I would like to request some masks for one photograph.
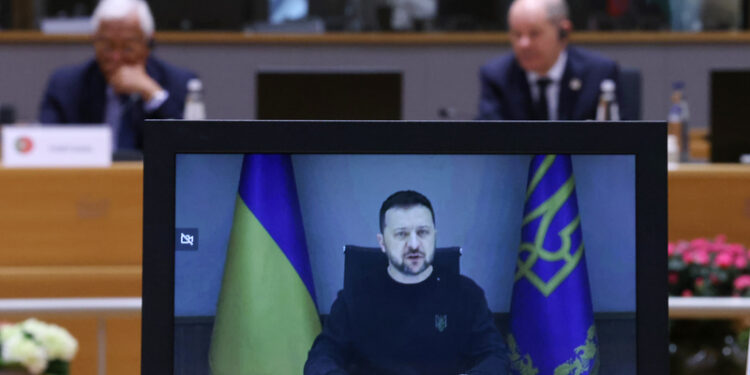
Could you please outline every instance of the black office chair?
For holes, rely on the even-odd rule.
[[[366,247],[351,245],[344,245],[345,262],[344,273],[344,288],[352,284],[353,281],[372,270],[378,267],[387,268],[388,261],[386,256],[379,247]],[[447,247],[443,248],[436,248],[433,264],[434,268],[446,273],[459,274],[460,270],[460,257],[462,251],[460,247]]]
[[[631,68],[621,68],[619,75],[620,92],[621,98],[618,98],[620,114],[620,118],[624,120],[641,120],[641,101],[642,93],[641,74],[639,69]]]

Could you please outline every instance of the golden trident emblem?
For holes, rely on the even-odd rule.
[[[544,241],[552,221],[561,208],[574,192],[575,184],[573,175],[551,196],[538,207],[524,217],[522,226],[527,224],[540,217],[542,218],[533,243],[521,242],[514,282],[524,277],[547,298],[567,277],[577,266],[583,254],[583,241],[571,255],[571,236],[580,225],[580,216],[576,216],[571,222],[558,232],[562,244],[557,250],[551,251],[544,248]],[[543,280],[531,269],[539,259],[549,262],[564,260],[565,264],[548,282]],[[526,195],[527,201],[554,161],[556,155],[548,155],[535,173],[529,185]],[[529,256],[523,261],[521,257],[522,252],[528,252]]]

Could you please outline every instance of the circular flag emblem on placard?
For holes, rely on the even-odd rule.
[[[28,137],[20,137],[15,143],[16,149],[21,153],[26,153],[30,152],[33,146],[33,144],[32,140]]]

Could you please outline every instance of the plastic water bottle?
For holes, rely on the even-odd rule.
[[[197,78],[191,78],[187,84],[187,94],[184,109],[183,119],[188,120],[203,120],[206,118],[205,109],[205,105],[203,101],[203,89],[202,82]]]
[[[677,166],[679,162],[680,154],[680,150],[676,135],[668,134],[667,139],[667,156],[668,168],[672,169]]]
[[[619,110],[616,98],[616,86],[614,81],[610,79],[604,79],[600,85],[600,100],[597,108],[596,119],[598,121],[620,121]]]
[[[684,90],[684,82],[678,81],[672,84],[673,90],[671,96],[671,103],[667,118],[668,124],[668,134],[676,136],[678,144],[680,148],[680,159],[687,162],[689,155],[689,145],[688,128],[689,112],[688,105],[685,99]]]

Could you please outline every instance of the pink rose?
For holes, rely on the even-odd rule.
[[[692,297],[693,295],[692,291],[688,290],[690,289],[685,289],[684,291],[683,289],[682,296],[685,297]]]
[[[669,272],[668,279],[669,284],[673,284],[671,285],[677,284],[678,280],[679,282],[679,277],[678,273],[674,272]]]
[[[710,263],[710,257],[707,251],[696,251],[693,255],[693,260],[696,264],[701,265],[706,265]]]
[[[688,250],[690,246],[690,244],[686,241],[679,241],[675,246],[675,251],[677,254],[681,254]]]
[[[714,242],[717,243],[721,244],[726,243],[727,238],[726,234],[718,234],[715,238]]]
[[[710,244],[707,246],[709,252],[720,252],[723,250],[724,246],[723,244],[712,243],[708,243]]]
[[[734,262],[734,258],[732,254],[728,252],[721,252],[716,256],[715,261],[716,265],[721,268],[725,269],[730,267]]]
[[[675,252],[675,247],[676,247],[674,243],[669,243],[668,246],[668,256],[672,256]]]
[[[710,243],[707,239],[703,238],[697,238],[690,241],[690,245],[693,249],[698,250],[708,250]]]
[[[744,254],[736,257],[734,261],[734,266],[739,269],[744,269],[748,266],[748,261]]]
[[[727,251],[731,252],[735,254],[744,254],[746,251],[742,245],[737,243],[734,243],[726,245]]]
[[[734,285],[735,289],[740,290],[750,287],[750,275],[744,275],[737,277],[734,282]]]

